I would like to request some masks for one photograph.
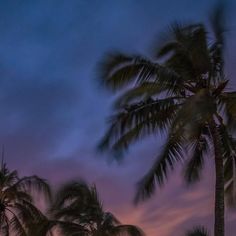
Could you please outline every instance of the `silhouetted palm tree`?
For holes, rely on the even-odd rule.
[[[20,178],[16,170],[11,172],[7,169],[6,164],[2,164],[0,171],[0,235],[5,236],[11,235],[16,236],[26,236],[30,225],[36,215],[38,218],[39,211],[35,206],[33,200],[33,195],[36,194],[43,193],[45,197],[50,198],[50,189],[47,183],[42,179],[36,176],[32,176]]]
[[[201,227],[197,227],[192,230],[189,230],[186,234],[186,236],[209,236],[209,233],[208,232],[204,227],[200,226]]]
[[[61,232],[62,235],[69,236],[116,236],[120,235],[141,236],[145,234],[138,227],[131,225],[122,225],[110,212],[104,212],[102,204],[100,200],[95,186],[89,187],[85,182],[79,181],[81,182],[72,182],[65,185],[56,193],[56,198],[51,210],[51,215],[48,220],[45,216],[45,218],[41,218],[33,228],[38,230],[33,232],[35,236],[46,236],[50,231],[53,235],[53,230],[57,230]]]
[[[114,114],[110,119],[110,126],[100,145],[100,149],[110,149],[118,158],[134,142],[146,136],[162,132],[167,133],[167,139],[161,152],[157,157],[151,169],[140,182],[136,200],[142,200],[151,196],[154,192],[156,184],[163,185],[168,176],[169,172],[173,170],[177,162],[186,162],[185,177],[188,183],[194,182],[200,178],[202,169],[204,165],[204,159],[213,149],[216,176],[215,197],[215,236],[224,236],[224,188],[232,203],[235,199],[235,141],[228,131],[229,126],[233,126],[236,118],[236,92],[227,90],[228,79],[224,73],[224,63],[223,52],[225,44],[224,35],[223,6],[216,8],[211,20],[211,28],[208,33],[204,24],[191,24],[187,25],[175,24],[171,26],[171,30],[165,42],[157,45],[155,58],[150,59],[140,56],[117,53],[106,56],[100,66],[102,84],[113,91],[118,91],[122,93],[116,100],[114,107]]]
[[[36,216],[34,221],[31,222],[31,225],[29,225],[28,235],[41,236],[55,236],[53,235],[62,236],[88,236],[88,232],[84,227],[69,221],[64,221],[58,220],[53,218],[53,216],[47,216],[44,214],[40,213]]]

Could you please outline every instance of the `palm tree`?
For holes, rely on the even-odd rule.
[[[35,193],[43,193],[46,198],[50,199],[50,189],[48,184],[42,179],[36,176],[31,176],[20,178],[18,175],[17,171],[10,172],[6,166],[3,162],[0,171],[0,234],[3,236],[15,235],[16,236],[27,236],[28,234],[29,227],[34,217],[39,214],[39,211],[34,204],[33,197]]]
[[[88,232],[84,227],[69,221],[64,221],[58,220],[54,218],[49,213],[49,216],[47,216],[41,212],[39,212],[29,226],[28,235],[41,236],[52,236],[56,235],[69,236],[88,236]]]
[[[67,184],[59,190],[58,194],[52,209],[53,214],[55,218],[60,220],[67,221],[71,222],[81,227],[82,226],[86,229],[87,233],[86,235],[96,236],[121,235],[139,236],[143,235],[142,231],[138,227],[131,225],[123,225],[115,218],[113,214],[104,211],[95,186],[90,187],[83,180],[78,182],[72,182]],[[72,235],[71,234],[69,229],[68,235]],[[74,230],[72,228],[72,233]]]
[[[209,233],[208,232],[204,227],[200,226],[199,227],[195,227],[195,228],[186,232],[186,236],[209,236]]]
[[[69,182],[65,185],[56,193],[56,197],[50,211],[51,213],[49,218],[42,217],[32,229],[37,229],[37,232],[34,231],[34,235],[39,236],[46,236],[50,231],[53,236],[53,230],[59,230],[62,235],[69,236],[119,236],[117,235],[144,236],[143,232],[138,227],[131,225],[123,225],[109,212],[104,211],[95,186],[90,187],[83,181]]]
[[[223,55],[225,43],[224,34],[225,28],[223,23],[224,9],[221,5],[214,10],[211,20],[212,28],[208,31],[204,24],[173,24],[167,38],[155,48],[155,57],[150,59],[137,55],[128,55],[121,53],[114,53],[106,56],[100,64],[100,76],[103,85],[111,90],[121,92],[114,104],[114,114],[110,117],[108,130],[98,147],[102,150],[110,149],[116,158],[120,158],[132,143],[146,136],[164,132],[167,137],[165,144],[150,170],[139,183],[136,197],[136,201],[144,200],[152,195],[157,185],[163,185],[169,174],[174,168],[177,162],[186,162],[184,178],[189,183],[193,183],[200,178],[205,158],[211,154],[215,165],[215,221],[214,228],[215,236],[224,236],[224,191],[233,204],[235,197],[235,142],[228,129],[234,126],[236,117],[236,92],[227,90],[228,81],[224,73],[224,59]]]

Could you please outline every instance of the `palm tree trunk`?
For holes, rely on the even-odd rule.
[[[223,159],[221,153],[221,147],[219,135],[217,128],[215,123],[213,123],[210,128],[214,145],[215,163],[215,213],[214,234],[216,236],[224,236],[224,172]]]

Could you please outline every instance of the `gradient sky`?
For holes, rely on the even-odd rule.
[[[95,183],[104,202],[105,208],[115,213],[122,222],[136,224],[143,227],[148,236],[160,236],[183,235],[185,231],[195,225],[204,224],[211,230],[213,215],[213,175],[211,169],[207,167],[202,181],[194,187],[187,189],[182,180],[180,171],[176,171],[162,191],[158,190],[153,198],[135,208],[132,204],[132,199],[134,195],[135,184],[151,165],[152,161],[162,144],[160,137],[146,140],[134,146],[121,164],[106,162],[106,156],[96,153],[95,147],[105,128],[105,122],[110,110],[111,94],[99,88],[96,78],[96,65],[105,53],[114,50],[148,55],[150,51],[150,46],[158,33],[175,20],[187,20],[200,21],[207,20],[209,11],[217,0],[79,0],[0,0],[0,71],[1,75],[0,84],[0,144],[5,145],[5,155],[8,165],[12,168],[17,168],[22,175],[37,174],[49,179],[52,183],[57,184],[76,178],[83,178],[91,183]],[[228,47],[226,52],[227,66],[227,74],[233,80],[236,57],[235,51],[236,29],[236,2],[232,0],[229,4],[229,12],[230,16],[228,38]],[[236,229],[234,222],[236,218],[236,212],[230,211],[227,215],[227,236],[233,236]]]

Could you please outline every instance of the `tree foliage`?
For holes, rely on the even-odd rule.
[[[50,213],[48,217],[40,218],[32,228],[37,229],[33,231],[35,236],[45,236],[50,233],[54,235],[55,232],[59,232],[63,235],[68,236],[121,236],[145,236],[141,229],[133,225],[122,225],[112,213],[104,211],[102,203],[100,200],[95,186],[90,186],[83,181],[75,181],[66,184],[59,189],[55,196],[55,198],[50,209]]]
[[[8,167],[3,162],[0,171],[0,234],[4,236],[12,235],[15,236],[27,236],[33,222],[37,219],[42,215],[35,205],[34,198],[33,199],[34,194],[42,194],[48,199],[50,199],[51,195],[50,187],[45,180],[40,178],[37,176],[19,177],[17,171],[9,171]]]
[[[113,107],[113,113],[110,117],[107,131],[99,145],[100,150],[109,150],[117,157],[122,157],[124,152],[134,143],[147,136],[161,132],[166,134],[167,140],[149,171],[139,183],[136,200],[143,200],[151,196],[154,192],[156,185],[161,186],[175,167],[177,162],[185,162],[184,177],[188,183],[193,183],[200,179],[201,173],[204,166],[204,160],[206,156],[212,156],[212,148],[214,148],[210,124],[216,125],[218,139],[224,160],[225,178],[225,192],[229,204],[234,204],[236,187],[235,180],[235,141],[231,134],[235,126],[236,114],[236,92],[228,89],[228,79],[224,72],[224,54],[225,42],[224,7],[218,5],[211,16],[210,21],[211,30],[201,23],[187,25],[176,23],[172,24],[164,42],[154,47],[154,57],[150,58],[138,55],[127,55],[123,53],[112,53],[103,58],[99,68],[101,82],[106,88],[119,93]]]

